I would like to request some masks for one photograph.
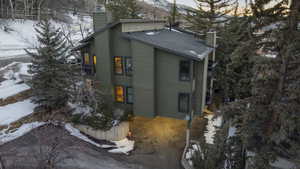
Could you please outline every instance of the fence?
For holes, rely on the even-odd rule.
[[[100,130],[96,130],[86,125],[75,125],[75,127],[85,134],[97,139],[102,140],[118,141],[124,139],[128,135],[129,131],[129,122],[123,122],[107,131]]]

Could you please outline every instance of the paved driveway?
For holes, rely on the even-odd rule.
[[[34,130],[30,133],[18,139],[1,146],[0,147],[0,154],[2,154],[2,157],[6,163],[9,167],[16,166],[22,166],[22,169],[33,169],[39,160],[40,160],[48,154],[49,150],[55,146],[58,151],[53,152],[57,158],[59,168],[64,169],[149,169],[137,163],[131,163],[126,160],[127,159],[126,155],[121,155],[113,154],[109,153],[105,150],[98,148],[80,140],[72,136],[62,128],[51,125],[49,126],[45,126]]]

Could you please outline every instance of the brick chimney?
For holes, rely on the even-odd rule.
[[[111,12],[107,10],[105,6],[106,2],[106,1],[103,0],[102,2],[101,1],[97,3],[96,8],[93,14],[93,25],[94,31],[96,31],[104,27],[108,24],[112,22],[112,16]]]

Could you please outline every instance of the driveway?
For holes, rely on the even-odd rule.
[[[52,153],[55,155],[55,159],[57,162],[58,168],[65,169],[149,169],[136,162],[132,163],[129,162],[125,159],[130,158],[125,155],[112,154],[103,149],[98,148],[89,144],[70,135],[63,127],[59,127],[51,125],[48,125],[34,130],[28,134],[18,139],[8,143],[0,146],[0,154],[4,160],[8,168],[22,166],[22,169],[33,169],[40,160],[45,159],[46,156]],[[55,148],[55,151],[49,151]]]

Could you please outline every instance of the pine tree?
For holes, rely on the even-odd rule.
[[[198,5],[197,9],[195,10],[188,10],[188,14],[186,18],[192,25],[192,27],[191,27],[194,31],[201,32],[206,32],[209,30],[213,29],[217,29],[220,25],[220,24],[224,23],[228,21],[228,19],[226,15],[233,11],[235,8],[236,1],[234,0],[195,0]]]
[[[252,81],[251,97],[235,103],[234,107],[229,112],[236,112],[232,115],[241,122],[241,132],[240,137],[243,138],[243,144],[248,151],[254,152],[253,163],[249,168],[258,169],[266,169],[271,168],[271,163],[278,157],[285,157],[293,160],[299,157],[300,137],[300,118],[299,114],[300,106],[300,56],[300,33],[298,29],[300,6],[300,2],[296,0],[292,0],[290,7],[287,0],[276,1],[276,2],[269,0],[256,0],[251,6],[253,13],[253,31],[257,32],[263,30],[264,32],[253,36],[252,42],[249,46],[256,51],[262,49],[274,54],[275,58],[270,58],[262,56],[256,58],[254,64],[253,71],[254,75]]]
[[[250,42],[250,38],[248,34],[251,22],[251,18],[247,16],[238,16],[236,15],[231,18],[231,20],[224,24],[223,28],[219,30],[218,46],[218,50],[216,52],[216,59],[218,64],[215,72],[216,82],[215,87],[219,92],[218,96],[223,99],[245,98],[250,96],[249,94],[251,90],[250,84],[252,76],[251,69],[253,65],[251,57],[253,53],[251,49],[246,47]]]
[[[125,19],[136,19],[140,18],[139,16],[140,8],[138,5],[136,0],[113,0],[115,1],[111,1],[107,4],[107,8],[111,11],[112,11],[113,16],[114,20]]]
[[[70,97],[69,91],[70,83],[68,73],[70,72],[69,65],[65,63],[68,56],[68,49],[66,45],[66,41],[62,37],[59,29],[54,29],[51,25],[50,20],[43,20],[35,30],[38,33],[37,38],[40,44],[38,48],[36,53],[26,52],[33,58],[30,72],[34,75],[31,81],[32,93],[32,102],[37,104],[48,111],[56,110],[62,108],[67,105],[68,101]]]

